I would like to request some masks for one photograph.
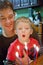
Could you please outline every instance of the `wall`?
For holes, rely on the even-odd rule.
[[[16,10],[16,18],[23,16],[28,17],[29,16],[29,12],[27,7],[26,9],[22,9]]]
[[[30,13],[29,8],[25,8],[27,9],[23,9],[15,10],[17,15],[16,14],[16,18],[23,16],[28,17],[29,17]],[[36,11],[40,11],[42,19],[43,17],[43,7],[37,7],[33,9]]]

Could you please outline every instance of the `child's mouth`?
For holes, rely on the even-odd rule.
[[[25,37],[25,35],[22,35],[22,37]]]

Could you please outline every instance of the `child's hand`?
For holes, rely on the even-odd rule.
[[[24,49],[23,52],[24,57],[23,58],[17,57],[16,58],[16,65],[29,65],[31,62],[32,61],[28,56],[25,51]]]
[[[19,57],[16,57],[15,64],[16,65],[22,65],[22,63]]]
[[[26,53],[24,49],[23,51],[24,57],[21,59],[22,63],[22,65],[29,65],[29,62],[31,62],[31,60]]]

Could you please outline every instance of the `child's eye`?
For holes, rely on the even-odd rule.
[[[28,30],[30,28],[24,28]]]
[[[22,30],[22,28],[19,28],[19,30]]]

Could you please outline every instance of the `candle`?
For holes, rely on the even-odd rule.
[[[28,49],[27,42],[24,42],[25,46],[24,48],[27,55],[28,55]]]
[[[17,52],[15,53],[16,57],[19,57],[19,53]]]
[[[23,43],[25,44],[25,50],[28,50],[27,43],[28,42]]]
[[[39,51],[39,47],[34,44],[34,48],[35,48],[38,53]]]
[[[17,47],[18,51],[20,48],[20,46],[18,44]]]
[[[34,65],[36,65],[36,60],[38,56],[39,48],[39,47],[34,44],[33,47],[34,45],[34,61],[35,59]]]
[[[17,45],[17,49],[19,53],[19,57],[21,57],[21,50],[19,45]]]
[[[39,47],[37,45],[36,49],[38,53],[39,51]]]

